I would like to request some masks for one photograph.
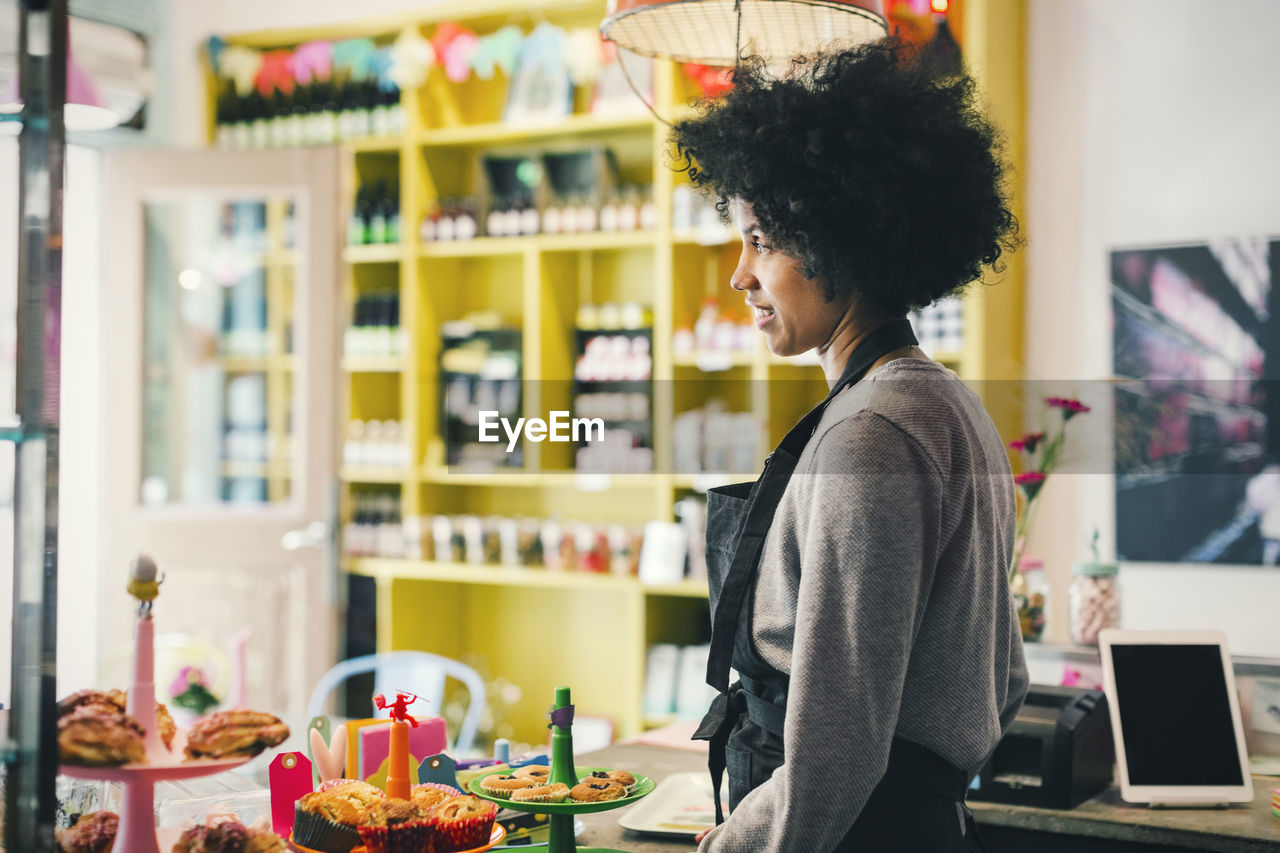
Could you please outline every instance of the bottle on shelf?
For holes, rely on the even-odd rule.
[[[455,219],[455,239],[462,240],[470,240],[477,236],[478,230],[478,220],[475,199],[467,198],[462,201],[459,214]]]
[[[293,97],[288,105],[286,124],[286,132],[287,144],[292,147],[300,147],[306,144],[307,134],[307,122],[312,88],[308,85],[299,85],[296,90]]]
[[[386,243],[399,243],[401,238],[400,198],[398,181],[392,181],[385,199],[385,209],[384,214],[386,221]]]
[[[380,180],[375,183],[369,202],[368,217],[367,242],[371,244],[382,244],[387,243],[387,202],[389,198],[389,192],[386,180]]]
[[[357,190],[355,202],[348,220],[347,237],[347,245],[356,246],[369,244],[368,221],[370,209],[368,188],[361,187]]]

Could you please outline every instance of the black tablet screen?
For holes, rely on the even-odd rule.
[[[1111,646],[1111,653],[1122,732],[1130,784],[1137,786],[1229,786],[1244,785],[1220,649],[1217,645],[1134,644]]]

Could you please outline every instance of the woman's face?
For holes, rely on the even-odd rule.
[[[828,303],[818,281],[806,277],[798,260],[773,248],[768,236],[762,231],[749,203],[737,199],[733,205],[734,217],[741,234],[742,252],[730,281],[731,288],[744,292],[756,328],[763,332],[770,351],[777,356],[795,356],[814,348],[826,348],[840,321],[850,308],[851,297],[840,295]]]

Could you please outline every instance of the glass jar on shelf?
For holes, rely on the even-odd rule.
[[[1069,591],[1069,627],[1072,643],[1092,645],[1097,643],[1099,634],[1103,629],[1120,626],[1121,603],[1117,564],[1094,562],[1079,562],[1073,565],[1073,579]]]
[[[1025,642],[1039,642],[1044,632],[1048,605],[1049,583],[1041,559],[1028,557],[1021,560],[1016,573],[1010,584],[1010,592],[1013,597],[1017,611],[1022,637]]]

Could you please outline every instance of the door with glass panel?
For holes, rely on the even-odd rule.
[[[297,717],[315,680],[334,661],[338,600],[330,530],[335,511],[335,435],[338,166],[335,151],[319,149],[270,152],[114,152],[105,160],[103,368],[105,399],[99,630],[100,682],[125,685],[132,613],[123,591],[129,561],[138,551],[152,554],[165,577],[156,606],[157,699],[193,716],[213,705],[243,704]]]

